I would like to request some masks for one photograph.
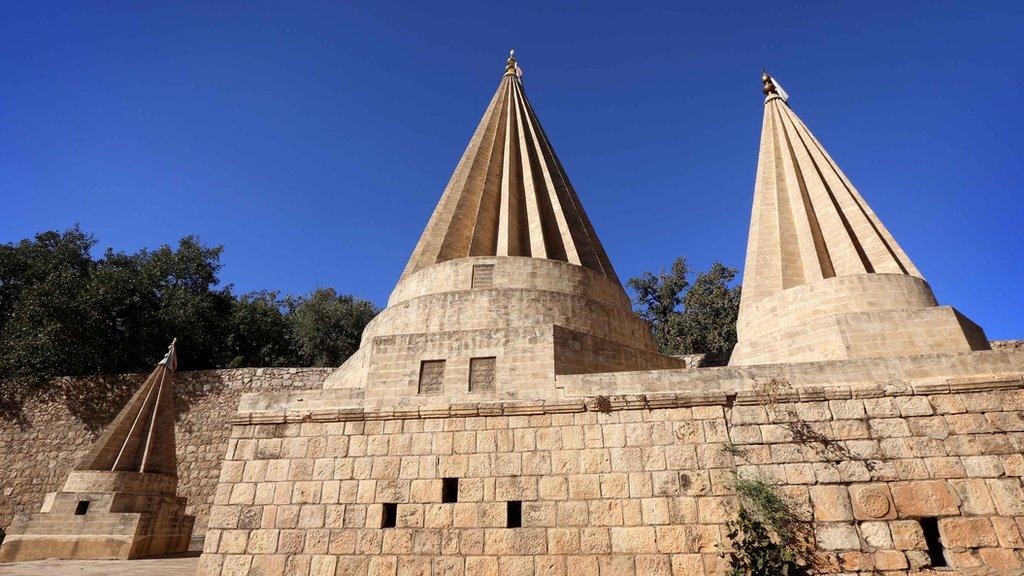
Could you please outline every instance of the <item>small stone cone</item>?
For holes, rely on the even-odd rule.
[[[39,513],[15,516],[0,550],[0,561],[27,561],[48,558],[81,559],[127,559],[188,551],[195,517],[185,514],[186,500],[176,496],[177,486],[174,419],[174,375],[176,367],[175,345],[173,341],[168,353],[69,475],[59,491],[48,494]]]
[[[175,343],[172,343],[166,358],[158,364],[140,388],[97,440],[91,449],[76,465],[75,470],[102,470],[147,473],[176,476],[174,379],[175,369]]]

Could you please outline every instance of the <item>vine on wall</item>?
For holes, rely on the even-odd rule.
[[[789,503],[772,485],[761,479],[736,479],[734,486],[739,505],[737,518],[728,523],[728,536],[732,543],[729,558],[731,571],[729,576],[795,576],[809,574],[812,552],[805,524],[798,521]]]

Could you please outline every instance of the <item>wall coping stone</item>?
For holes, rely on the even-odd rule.
[[[903,385],[884,384],[820,386],[798,386],[771,395],[761,390],[747,389],[730,392],[686,392],[639,394],[592,395],[570,400],[528,400],[486,403],[462,403],[440,406],[413,406],[365,408],[353,407],[313,410],[257,411],[235,413],[230,422],[235,425],[282,424],[286,423],[394,420],[493,416],[514,416],[631,410],[684,408],[703,406],[761,405],[779,402],[784,403],[957,393],[973,393],[1024,388],[1024,374],[948,378]]]

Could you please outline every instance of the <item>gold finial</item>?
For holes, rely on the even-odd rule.
[[[766,102],[777,96],[784,102],[788,102],[789,96],[776,79],[770,75],[763,69],[762,70],[763,93],[767,95]]]
[[[767,95],[774,94],[778,94],[776,86],[771,76],[763,69],[762,70],[763,93]]]
[[[518,68],[514,49],[509,51],[509,57],[506,64],[505,75],[517,75]]]

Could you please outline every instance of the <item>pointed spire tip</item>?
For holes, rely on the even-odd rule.
[[[762,74],[761,78],[763,85],[762,91],[767,96],[766,101],[770,100],[773,96],[777,96],[785,102],[788,102],[789,96],[781,87],[776,79],[772,76],[762,67]]]
[[[511,49],[509,52],[509,56],[506,63],[505,76],[510,74],[515,75],[517,68],[517,62],[515,56],[515,50]]]
[[[760,72],[762,72],[761,79],[763,86],[762,90],[764,94],[768,95],[773,94],[778,94],[777,89],[771,76],[767,72],[763,67]]]

